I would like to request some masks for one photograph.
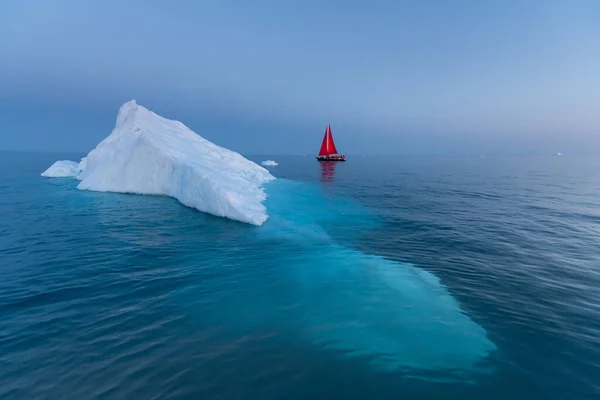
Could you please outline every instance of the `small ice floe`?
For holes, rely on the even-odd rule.
[[[62,177],[76,177],[81,172],[80,163],[72,161],[66,160],[57,161],[41,174],[41,176],[46,177],[51,177],[55,178]]]

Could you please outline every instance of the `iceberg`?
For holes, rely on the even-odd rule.
[[[263,201],[267,198],[262,184],[275,179],[266,169],[235,152],[216,145],[200,136],[182,123],[162,117],[131,100],[121,106],[113,132],[102,141],[79,163],[69,162],[71,175],[80,180],[78,189],[95,191],[168,196],[175,198],[185,205],[210,214],[255,225],[262,225],[268,218]]]
[[[59,160],[54,163],[46,170],[40,176],[47,177],[57,178],[66,177],[76,177],[81,172],[80,167],[80,163],[68,160]]]
[[[279,164],[273,160],[266,160],[261,162],[261,165],[266,166],[276,166]]]

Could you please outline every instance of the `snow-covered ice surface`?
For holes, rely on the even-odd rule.
[[[276,166],[279,164],[273,160],[266,160],[261,162],[261,164],[264,166]]]
[[[68,160],[58,160],[40,175],[46,177],[51,177],[55,178],[64,177],[75,177],[81,172],[80,167],[80,163]]]
[[[77,177],[81,181],[77,188],[85,190],[153,195],[167,195],[175,198],[185,205],[210,214],[260,226],[268,217],[263,201],[267,198],[262,187],[265,182],[275,179],[267,170],[235,152],[216,145],[200,136],[180,122],[163,118],[132,100],[124,104],[119,111],[115,128],[110,135],[98,144],[80,164],[74,163],[81,172]]]

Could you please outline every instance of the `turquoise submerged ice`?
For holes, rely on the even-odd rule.
[[[342,227],[350,221],[355,233],[357,226],[366,230],[376,227],[376,218],[356,203],[338,196],[326,197],[319,185],[274,178],[268,171],[234,152],[217,146],[194,133],[181,123],[163,118],[132,101],[121,106],[114,131],[79,163],[60,161],[45,172],[45,176],[74,176],[81,181],[77,188],[101,191],[171,196],[186,205],[211,214],[258,225],[250,231],[256,247],[252,252],[262,268],[273,267],[284,282],[294,282],[290,290],[295,290],[293,304],[282,308],[282,292],[277,295],[236,296],[230,293],[218,303],[232,312],[219,312],[218,318],[225,326],[259,330],[261,325],[292,327],[294,338],[324,351],[333,351],[341,357],[366,360],[372,367],[388,372],[408,368],[422,370],[473,370],[495,347],[484,330],[466,314],[444,285],[433,275],[418,267],[356,250],[351,237],[339,238],[331,236],[328,226]],[[240,262],[251,269],[252,261],[240,250]],[[204,312],[202,318],[207,321],[210,315]],[[262,282],[255,290],[270,283]],[[248,315],[255,317],[248,323]]]
[[[310,184],[279,179],[267,184],[269,220],[259,231],[265,240],[282,240],[294,242],[302,255],[279,252],[277,263],[300,284],[306,303],[296,311],[304,314],[298,330],[305,339],[318,347],[336,351],[347,357],[364,357],[373,367],[388,371],[409,368],[424,370],[471,370],[494,349],[495,345],[487,338],[486,331],[462,311],[458,303],[434,275],[407,263],[397,262],[342,246],[329,236],[323,227],[342,224],[350,218],[353,226],[372,227],[377,223],[368,212],[352,202],[324,196],[317,187]]]

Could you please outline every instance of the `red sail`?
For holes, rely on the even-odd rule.
[[[327,129],[324,135],[323,141],[318,155],[321,156],[328,156],[333,154],[337,154],[337,150],[334,143],[331,131],[330,125],[328,125]]]

